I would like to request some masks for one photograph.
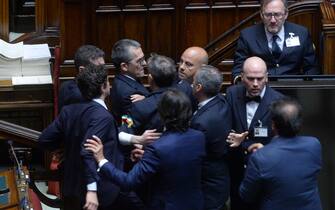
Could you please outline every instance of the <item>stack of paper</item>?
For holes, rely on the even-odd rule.
[[[14,44],[8,43],[0,39],[0,79],[5,80],[12,79],[13,85],[22,84],[44,84],[48,81],[52,82],[51,77],[49,60],[51,56],[48,45],[46,44],[24,45],[22,42]],[[15,82],[20,81],[19,84]]]

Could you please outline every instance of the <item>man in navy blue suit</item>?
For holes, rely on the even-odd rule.
[[[152,92],[144,99],[140,101],[134,102],[131,107],[127,114],[127,119],[131,122],[125,123],[121,126],[121,130],[130,133],[137,135],[141,135],[146,130],[151,129],[155,129],[160,132],[163,131],[163,125],[158,113],[157,108],[158,103],[162,95],[166,90],[172,86],[175,78],[176,72],[176,67],[173,60],[165,56],[158,55],[154,55],[148,59],[148,79]]]
[[[231,210],[252,210],[254,206],[245,204],[239,196],[238,191],[239,186],[243,178],[249,155],[254,150],[268,143],[273,135],[271,128],[271,118],[269,110],[269,106],[274,101],[284,96],[267,85],[267,70],[265,62],[260,57],[250,57],[243,63],[243,71],[241,75],[242,79],[242,84],[229,87],[226,94],[228,102],[231,108],[233,117],[232,131],[228,136],[227,140],[231,145],[232,149],[229,153],[229,168],[231,176]]]
[[[145,58],[140,44],[137,41],[129,39],[122,39],[115,43],[112,49],[112,62],[116,69],[117,73],[113,81],[111,92],[112,113],[119,124],[121,123],[121,117],[127,113],[131,107],[132,103],[144,99],[149,93],[140,80],[144,75],[144,67],[146,64]]]
[[[190,102],[187,96],[183,93],[177,90],[167,90],[163,95],[158,106],[158,110],[166,129],[160,139],[147,146],[143,157],[133,168],[128,174],[116,168],[114,164],[104,159],[101,141],[97,138],[94,140],[88,140],[86,146],[88,150],[92,151],[98,163],[101,176],[106,176],[124,189],[131,189],[140,187],[144,182],[151,182],[151,194],[149,204],[149,209],[154,210],[203,210],[203,198],[201,190],[201,172],[202,160],[205,154],[205,138],[203,133],[189,128],[189,122],[192,116],[192,111]]]
[[[244,179],[240,187],[240,195],[246,202],[256,201],[260,202],[260,210],[281,210],[285,209],[314,210],[322,210],[318,189],[318,184],[317,177],[321,167],[321,146],[318,139],[308,136],[297,136],[302,124],[302,114],[301,107],[296,100],[290,99],[282,99],[275,102],[271,105],[272,122],[273,130],[276,135],[271,142],[251,155]]]
[[[104,57],[104,52],[100,49],[95,46],[91,45],[83,45],[76,51],[74,59],[75,68],[77,72],[77,74],[81,71],[88,65],[92,63],[96,65],[101,65],[105,64]],[[62,84],[60,88],[58,110],[61,110],[63,106],[71,104],[85,101],[85,98],[82,96],[80,91],[75,81],[76,80],[70,80],[63,83]]]
[[[227,200],[229,196],[230,188],[229,170],[228,169],[227,158],[228,146],[226,139],[231,129],[232,117],[229,104],[220,92],[222,81],[222,76],[216,68],[211,66],[202,66],[200,70],[195,74],[193,82],[193,88],[194,94],[198,102],[198,108],[194,114],[191,123],[191,127],[201,131],[205,134],[206,140],[206,157],[204,158],[202,170],[202,188],[204,195],[204,210],[220,210],[224,209]]]
[[[286,0],[262,0],[261,3],[261,11],[260,11],[262,23],[252,26],[241,31],[234,59],[234,66],[232,72],[234,79],[241,73],[243,63],[248,57],[257,56],[263,59],[266,64],[270,75],[284,75],[291,74],[295,75],[300,74],[319,74],[319,69],[312,41],[309,32],[305,27],[286,21],[288,14],[287,4]]]
[[[84,140],[91,138],[93,134],[104,139],[105,153],[106,158],[114,164],[117,168],[122,169],[123,165],[123,157],[118,148],[118,131],[116,123],[113,117],[107,109],[104,99],[109,95],[110,87],[107,77],[107,72],[103,66],[98,66],[91,64],[85,67],[85,71],[79,72],[76,79],[77,83],[82,95],[86,100],[85,102],[65,106],[58,117],[43,131],[39,139],[39,144],[43,147],[52,150],[64,147],[64,155],[65,159],[63,165],[62,193],[65,205],[64,209],[96,209],[99,204],[99,209],[108,209],[112,206],[116,205],[119,197],[119,188],[111,182],[103,178],[98,176],[96,169],[96,163],[92,154],[86,151],[83,147]]]

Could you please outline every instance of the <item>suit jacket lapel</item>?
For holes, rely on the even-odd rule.
[[[258,29],[258,34],[255,36],[260,37],[256,39],[257,45],[258,45],[260,49],[261,48],[264,53],[265,51],[267,55],[268,54],[271,58],[272,56],[272,54],[268,46],[268,41],[265,33],[264,24],[260,24],[259,27],[261,27],[259,31]]]
[[[196,118],[206,111],[208,109],[217,103],[219,99],[218,100],[218,96],[214,96],[216,97],[214,98],[195,112],[197,113],[194,116],[194,118]]]
[[[240,123],[242,126],[244,131],[248,129],[247,122],[246,109],[246,105],[245,100],[246,90],[244,86],[242,86],[237,94],[237,100],[235,105],[237,108],[237,112],[239,116]]]
[[[129,78],[124,75],[120,74],[119,77],[120,75],[119,79],[123,81],[133,88],[142,92],[144,91],[147,92],[145,88],[142,84],[135,80]]]
[[[269,107],[271,103],[271,99],[270,101],[271,96],[269,96],[269,88],[267,87],[264,95],[261,101],[252,120],[249,128],[252,128],[256,125],[254,124],[258,124],[258,120],[259,120],[264,124],[262,121],[263,116],[269,111]]]
[[[281,54],[279,58],[279,60],[281,60],[285,59],[285,56],[289,54],[294,48],[295,47],[287,47],[286,44],[286,40],[289,36],[289,33],[293,31],[290,31],[290,29],[285,22],[284,27],[284,32],[285,32],[284,36],[284,40],[283,49]]]

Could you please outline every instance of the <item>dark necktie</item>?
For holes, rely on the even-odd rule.
[[[249,96],[245,96],[247,97],[245,99],[246,103],[253,101],[259,103],[261,102],[261,97],[259,96],[251,96],[253,97]]]
[[[280,56],[282,51],[281,50],[276,41],[279,37],[277,36],[279,35],[273,35],[272,40],[273,40],[272,43],[272,55],[273,55],[275,59],[279,59]]]

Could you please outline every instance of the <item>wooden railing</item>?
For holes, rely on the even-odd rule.
[[[14,124],[4,121],[0,120],[0,141],[7,141],[9,140],[21,145],[31,148],[38,148],[37,142],[40,132],[27,128]],[[62,207],[62,200],[57,198],[58,199],[51,199],[46,196],[41,192],[39,190],[35,184],[35,181],[60,181],[60,176],[59,171],[54,172],[50,171],[42,171],[30,170],[30,186],[37,195],[42,202],[51,207],[58,208]]]

